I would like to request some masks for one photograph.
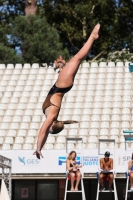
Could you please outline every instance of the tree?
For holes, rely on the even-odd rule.
[[[17,55],[16,54],[15,50],[11,49],[9,44],[8,41],[7,37],[5,32],[6,32],[4,28],[0,25],[0,63],[8,64],[9,63],[15,63],[19,62],[19,63],[23,62],[23,60],[21,56]]]
[[[13,48],[17,47],[16,46],[20,47],[22,57],[24,61],[24,62],[35,63],[43,63],[48,62],[46,63],[53,62],[61,53],[66,59],[70,56],[69,55],[67,50],[62,48],[62,43],[60,42],[59,35],[56,29],[48,24],[45,17],[42,18],[35,16],[32,16],[32,15],[27,18],[23,17],[25,16],[20,16],[16,17],[14,21],[12,21],[11,26],[11,35],[10,42]]]
[[[61,38],[63,42],[64,46],[67,46],[72,54],[76,53],[77,50],[80,49],[83,44],[90,33],[94,25],[98,22],[101,24],[100,39],[93,45],[91,53],[89,59],[95,58],[98,59],[102,57],[107,58],[109,52],[120,50],[124,48],[129,48],[132,53],[133,49],[133,17],[132,19],[133,1],[131,0],[117,0],[119,1],[113,0],[82,0],[84,1],[76,0],[55,0],[53,1],[49,0],[45,0],[44,5],[45,12],[49,23],[55,25],[59,31]]]
[[[82,0],[84,1],[76,0],[70,0],[66,2],[63,0],[55,0],[53,4],[50,3],[54,1],[49,0],[45,0],[44,5],[46,16],[50,24],[54,24],[57,29],[59,30],[64,46],[67,46],[72,54],[76,53],[81,47],[84,43],[91,32],[93,27],[99,22],[101,25],[101,37],[99,41],[94,45],[92,50],[91,52],[91,56],[94,56],[101,52],[106,50],[109,46],[108,41],[110,40],[111,30],[112,25],[115,20],[114,9],[115,11],[115,1],[113,0],[103,0],[105,1],[99,0]]]

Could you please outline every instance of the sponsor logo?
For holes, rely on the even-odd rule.
[[[19,163],[20,161],[23,165],[24,166],[32,166],[30,165],[35,166],[39,166],[40,164],[40,160],[36,159],[38,158],[34,159],[30,157],[22,157],[18,156]]]
[[[119,165],[127,165],[127,163],[130,159],[131,161],[131,156],[127,155],[123,156],[118,156],[118,162],[117,160],[118,164]]]
[[[66,161],[67,157],[65,156],[59,156],[58,159],[58,165],[62,165],[66,163]],[[80,156],[77,156],[76,159],[76,163],[79,164],[80,164]]]
[[[77,156],[76,159],[76,163],[78,164],[82,164],[82,162],[84,166],[87,166],[98,165],[98,156],[86,156],[82,158],[79,156]],[[66,163],[66,158],[67,160],[66,156],[59,156],[58,159],[58,165],[62,165]]]
[[[84,166],[87,166],[98,165],[98,156],[86,156],[84,157],[83,158],[83,162]]]

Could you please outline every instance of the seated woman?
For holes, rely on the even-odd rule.
[[[69,172],[69,174],[71,178],[71,191],[78,191],[78,187],[81,177],[81,173],[79,169],[80,168],[83,166],[81,165],[76,164],[76,156],[77,156],[75,151],[71,151],[68,156],[67,158],[66,165],[67,169]],[[77,177],[76,181],[75,190],[74,188],[74,184],[75,176]]]

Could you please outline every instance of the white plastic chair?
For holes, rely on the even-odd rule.
[[[19,116],[14,116],[12,120],[12,122],[21,122],[21,117]]]
[[[95,121],[99,122],[100,120],[100,116],[98,115],[93,115],[92,114],[91,121]]]
[[[118,114],[119,116],[121,113],[121,109],[119,108],[113,108],[112,113],[112,115]]]
[[[90,124],[90,128],[92,129],[96,128],[97,130],[100,126],[99,122],[91,122]]]
[[[13,137],[7,137],[9,136],[5,137],[5,139],[4,143],[7,144],[13,144],[14,142]]]
[[[82,123],[84,121],[88,121],[89,123],[90,119],[90,115],[82,115],[81,119]]]
[[[89,131],[88,130],[87,128],[82,128],[84,129],[80,129],[78,133],[79,138],[81,135],[81,137],[84,136],[88,136]]]
[[[102,103],[100,102],[94,102],[93,107],[94,108],[102,108]]]
[[[33,63],[32,66],[32,68],[39,68],[39,64],[37,63]]]
[[[121,96],[114,96],[113,99],[114,102],[118,102],[118,103],[122,101],[122,100]]]
[[[115,135],[119,136],[119,129],[117,128],[112,128],[110,131],[110,135]]]
[[[46,150],[50,150],[54,149],[54,145],[51,143],[47,143],[49,144],[45,143],[44,147],[42,148]],[[36,144],[35,147],[33,148],[36,148]]]
[[[100,135],[101,136],[105,136],[109,135],[109,130],[105,128],[101,129],[100,130],[99,136]]]
[[[89,122],[81,122],[80,124],[80,128],[89,128]]]
[[[57,143],[60,144],[58,143],[65,144],[66,143],[66,139],[65,136],[58,136],[56,140]]]
[[[12,96],[12,92],[8,92],[10,91],[6,92],[8,91],[4,92],[4,97],[11,98]]]
[[[102,115],[101,120],[103,122],[105,122],[108,121],[106,122],[110,121],[110,115],[108,114],[104,115]]]
[[[113,96],[113,91],[111,90],[105,90],[105,91],[104,95],[107,96]]]
[[[21,150],[22,149],[22,145],[20,144],[13,144],[13,145],[12,149],[15,150]]]
[[[111,121],[115,121],[119,122],[120,120],[120,115],[116,114],[114,114],[113,116],[112,114]]]
[[[124,108],[122,108],[122,112],[123,116],[125,114],[130,114],[130,109],[126,107]]]
[[[88,143],[86,147],[88,149],[96,149],[97,148],[97,144],[95,143]]]
[[[126,115],[122,115],[121,120],[122,121],[128,121],[129,122],[131,118],[130,119],[130,115],[124,114]]]
[[[0,132],[0,137],[5,137],[6,135],[6,130],[1,129]]]
[[[82,68],[89,68],[90,67],[89,62],[83,62],[81,65]]]
[[[103,108],[102,113],[102,115],[110,115],[111,113],[111,109],[106,107],[107,108]]]
[[[25,63],[23,66],[24,69],[30,69],[31,67],[30,63]]]
[[[23,116],[24,112],[22,109],[16,109],[15,112],[15,117],[16,115]]]
[[[129,129],[130,127],[130,123],[127,121],[122,121],[121,126],[122,129]]]
[[[23,144],[23,147],[21,147],[25,150],[31,150],[32,148],[32,144]]]
[[[101,110],[103,109],[99,108],[93,108],[92,113],[94,115],[98,115],[96,114],[100,115],[101,114]]]
[[[10,150],[11,148],[10,144],[3,144],[2,146],[2,150]]]
[[[41,121],[41,117],[39,116],[33,116],[32,118],[32,122],[40,122]]]
[[[110,78],[106,79],[106,84],[112,84],[110,85],[114,84],[114,79],[113,78]]]
[[[23,144],[24,142],[24,138],[22,137],[16,137],[15,139],[15,143],[19,144]]]
[[[60,144],[58,144],[57,142],[54,146],[54,149],[61,150],[65,150],[65,145],[63,144],[58,143]],[[46,149],[46,146],[43,147]],[[74,148],[73,147],[73,149],[74,149]]]
[[[27,136],[25,140],[25,143],[28,144],[33,144],[34,142],[34,137],[32,136]]]
[[[115,75],[114,73],[109,73],[108,71],[107,76],[106,78],[109,79],[114,79]]]
[[[16,137],[17,131],[15,130],[8,130],[7,132],[7,136],[10,137]]]
[[[104,122],[106,121],[102,122],[101,122],[100,126],[103,130],[103,128],[107,128],[108,130],[109,126],[109,122]]]
[[[9,116],[4,116],[2,122],[6,122],[4,123],[8,122],[11,122],[11,117]]]
[[[66,138],[67,134],[67,130],[65,129],[64,129],[60,132],[60,136],[65,136]]]
[[[19,137],[26,137],[27,134],[26,130],[22,129],[24,130],[19,129],[17,135]]]
[[[96,135],[92,135],[88,137],[88,143],[97,143],[97,139]]]
[[[99,130],[98,129],[94,127],[95,128],[91,128],[89,131],[89,135],[91,136],[92,135],[93,136],[94,135],[98,136],[99,132]]]
[[[37,135],[37,131],[33,129],[29,129],[31,130],[28,130],[27,136],[32,137],[36,137]]]
[[[91,62],[91,67],[98,67],[98,63],[96,62]]]
[[[30,123],[30,127],[28,128],[38,130],[39,128],[39,123],[37,123],[33,122],[35,123]]]
[[[111,122],[111,124],[110,128],[120,128],[120,123],[115,121],[116,122]]]
[[[112,61],[108,62],[108,68],[111,68],[109,69],[113,68],[114,69],[113,67],[115,67],[115,62],[110,62]]]
[[[13,122],[11,123],[10,124],[10,129],[17,130],[19,127],[19,123],[14,122],[16,123]]]

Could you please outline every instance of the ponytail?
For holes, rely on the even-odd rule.
[[[68,124],[79,123],[78,121],[72,120],[66,120],[61,122],[63,122],[63,124]]]
[[[65,121],[54,121],[54,123],[52,127],[53,131],[52,130],[51,134],[56,134],[60,132],[64,129],[64,124],[67,124],[78,123],[78,121],[71,120],[67,120]]]

